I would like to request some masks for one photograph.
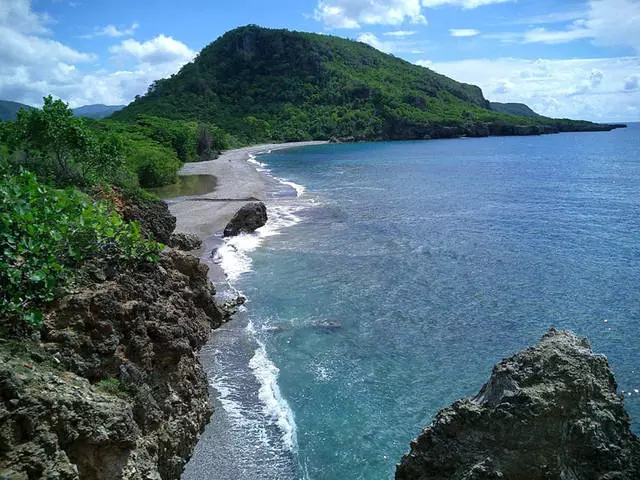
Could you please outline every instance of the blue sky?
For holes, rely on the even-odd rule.
[[[598,121],[640,121],[640,0],[276,0],[201,1],[139,0],[0,0],[0,98],[38,105],[42,96],[50,93],[69,102],[72,107],[92,103],[123,104],[144,93],[153,80],[171,75],[205,46],[233,27],[250,24],[332,34],[366,42],[381,50],[465,82],[479,85],[489,100],[525,102],[541,114],[559,117],[582,118]]]

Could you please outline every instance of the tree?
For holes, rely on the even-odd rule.
[[[201,123],[198,126],[196,141],[196,153],[200,160],[207,160],[212,152],[212,137],[211,132],[209,128],[206,124]]]
[[[87,127],[83,118],[73,116],[72,110],[62,101],[49,96],[44,98],[43,109],[22,110],[18,112],[16,121],[5,127],[3,136],[13,154],[14,160],[55,184],[63,186],[72,184],[83,185],[107,180],[120,170],[124,163],[122,143],[115,135],[101,135],[92,131]]]

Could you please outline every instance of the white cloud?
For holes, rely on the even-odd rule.
[[[361,24],[401,25],[406,19],[412,23],[426,23],[426,19],[422,14],[422,8],[420,0],[320,0],[314,12],[314,18],[331,28],[359,28]]]
[[[480,34],[480,31],[475,29],[449,29],[449,32],[451,36],[456,37],[472,37],[477,35]]]
[[[51,33],[46,25],[53,21],[46,13],[36,13],[31,10],[30,0],[4,0],[0,2],[0,26],[10,27],[12,30],[27,34],[46,34]]]
[[[408,31],[400,30],[398,31],[393,31],[385,32],[382,34],[386,36],[399,37],[405,37],[414,35],[418,32],[414,31]]]
[[[541,114],[554,117],[563,117],[601,121],[627,121],[640,120],[640,95],[636,95],[640,82],[640,56],[614,58],[572,59],[548,60],[544,59],[532,60],[512,58],[467,60],[451,62],[441,62],[421,61],[417,63],[460,81],[475,84],[481,87],[486,96],[492,101],[525,103]]]
[[[124,57],[132,57],[140,62],[152,64],[173,63],[185,63],[193,59],[196,53],[191,50],[183,43],[172,38],[161,34],[150,40],[142,43],[132,39],[125,40],[118,45],[110,47],[109,51],[114,54]]]
[[[42,97],[51,94],[68,102],[73,107],[91,103],[122,104],[130,102],[135,95],[144,93],[153,81],[167,77],[174,73],[185,63],[193,58],[194,54],[186,45],[170,37],[160,35],[149,41],[140,43],[133,40],[126,40],[112,48],[118,59],[128,64],[127,68],[94,71],[88,74],[99,58],[94,54],[79,51],[51,38],[47,26],[54,21],[46,15],[33,11],[30,2],[20,0],[0,1],[0,91],[0,98],[38,106],[42,105]],[[134,24],[129,29],[136,29]]]
[[[93,33],[81,36],[83,38],[92,38],[102,36],[110,37],[115,38],[126,36],[132,36],[139,27],[139,24],[133,23],[129,28],[125,28],[121,29],[111,24],[105,26],[100,28],[95,28]]]
[[[386,53],[391,53],[394,49],[394,43],[387,41],[383,41],[377,38],[373,33],[368,32],[362,34],[357,37],[357,41],[361,42],[366,43],[379,50]]]
[[[640,87],[640,76],[636,75],[631,75],[633,76],[628,77],[625,81],[624,89],[627,91],[631,91],[638,90]]]
[[[508,2],[513,0],[319,0],[314,12],[315,19],[324,23],[327,28],[346,28],[350,29],[359,28],[363,25],[379,24],[384,25],[400,25],[407,21],[414,24],[426,24],[426,19],[423,13],[423,9],[449,5],[470,9],[485,5]]]
[[[549,29],[542,27],[534,28],[524,32],[508,32],[488,35],[484,37],[498,39],[505,43],[535,43],[556,44],[565,43],[581,39],[590,39],[595,45],[604,46],[626,46],[640,53],[640,0],[588,0],[587,9],[580,17],[575,17],[576,12],[566,12],[563,17],[574,22],[562,29]],[[549,18],[555,21],[560,21],[562,16]]]
[[[374,34],[370,32],[360,34],[356,40],[365,43],[366,43],[379,50],[386,53],[406,53],[419,54],[423,53],[425,49],[428,49],[428,42],[423,40],[415,40],[411,39],[406,36],[395,36],[387,41],[379,38]]]

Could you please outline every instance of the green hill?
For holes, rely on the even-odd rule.
[[[99,119],[104,118],[121,109],[125,106],[123,105],[118,105],[112,106],[101,104],[95,104],[91,105],[86,105],[73,109],[74,116],[80,116],[88,118]]]
[[[112,115],[112,119],[132,121],[140,114],[179,119],[211,122],[236,136],[244,143],[268,140],[288,141],[337,137],[360,139],[407,139],[545,133],[570,129],[588,130],[601,128],[588,122],[556,121],[542,118],[516,117],[494,112],[478,87],[462,83],[379,51],[366,44],[332,36],[246,26],[230,31],[202,50],[196,59],[170,78],[156,81],[146,94]]]
[[[497,112],[513,115],[535,117],[542,117],[525,104],[519,103],[510,103],[490,102],[490,108]]]
[[[0,121],[15,120],[17,112],[22,108],[29,109],[34,108],[21,103],[10,101],[0,100]]]

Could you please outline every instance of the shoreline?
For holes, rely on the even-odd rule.
[[[328,141],[308,141],[274,144],[265,144],[226,151],[216,159],[203,162],[186,163],[181,169],[178,175],[213,175],[216,179],[216,186],[213,192],[199,195],[181,197],[167,202],[171,213],[177,220],[175,232],[196,234],[204,243],[210,237],[223,229],[235,213],[244,203],[254,200],[265,201],[269,179],[248,162],[252,156],[269,151],[280,150],[298,147],[328,144]]]

